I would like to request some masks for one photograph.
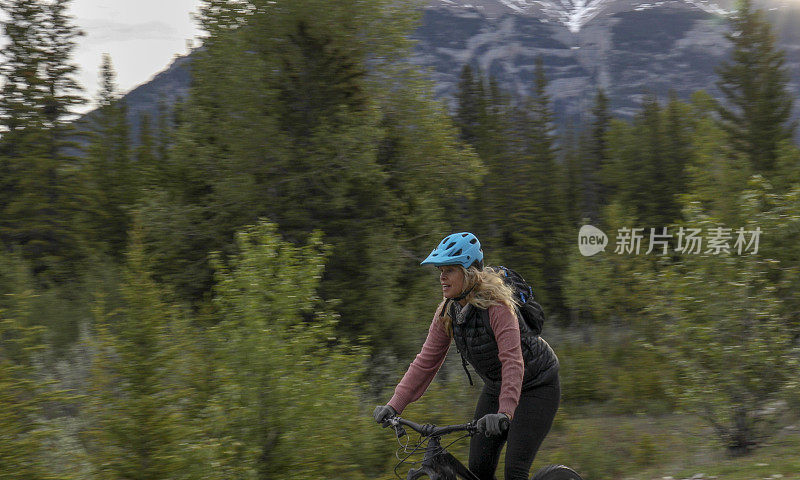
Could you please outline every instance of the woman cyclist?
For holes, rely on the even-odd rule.
[[[443,363],[452,339],[466,361],[470,363],[485,382],[474,415],[478,428],[486,435],[474,435],[470,441],[469,469],[482,480],[493,480],[502,447],[506,443],[505,480],[526,480],[535,455],[551,426],[560,402],[559,364],[555,353],[541,337],[529,333],[525,324],[517,319],[513,290],[504,282],[502,271],[483,267],[483,254],[479,240],[469,232],[447,235],[421,264],[438,266],[444,299],[438,306],[422,349],[411,364],[386,405],[375,407],[374,418],[379,423],[384,423],[386,419],[403,411],[406,406],[421,397]]]

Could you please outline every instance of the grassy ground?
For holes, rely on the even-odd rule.
[[[548,464],[565,464],[574,468],[587,480],[754,480],[771,479],[800,480],[800,416],[789,422],[791,427],[784,428],[745,457],[730,457],[723,446],[717,441],[712,430],[695,416],[674,414],[652,415],[614,415],[602,406],[573,407],[563,403],[551,431],[541,448],[533,466],[534,471]],[[448,388],[435,384],[421,401],[409,407],[403,415],[410,419],[439,424],[461,423],[470,417],[479,389],[457,384]],[[447,449],[466,464],[468,456],[468,440],[463,439]],[[502,479],[503,461],[502,456],[497,476]],[[400,469],[403,478],[411,464]],[[384,478],[397,478],[392,473]],[[392,468],[397,461],[391,461]]]
[[[551,433],[537,458],[535,468],[551,463],[563,463],[572,466],[588,480],[612,479],[641,480],[697,479],[744,480],[777,479],[800,480],[800,425],[783,429],[771,439],[748,455],[740,457],[730,457],[714,437],[711,431],[694,417],[674,415],[656,417],[628,416],[571,418],[564,416]]]
[[[708,479],[712,478],[738,480],[779,479],[796,480],[800,479],[800,433],[794,431],[783,432],[771,442],[762,446],[747,456],[732,458],[719,451],[698,451],[687,457],[683,464],[675,463],[671,465],[655,467],[627,477],[632,480],[659,479],[670,476],[676,479],[695,478]]]

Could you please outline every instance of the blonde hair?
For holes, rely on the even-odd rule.
[[[514,290],[504,282],[504,273],[498,269],[488,267],[482,270],[472,266],[468,269],[458,265],[464,275],[464,291],[470,291],[465,298],[467,303],[481,309],[486,309],[493,305],[506,305],[516,315]],[[447,332],[452,336],[452,319],[449,312],[449,306],[453,299],[446,299],[438,318],[443,324]]]

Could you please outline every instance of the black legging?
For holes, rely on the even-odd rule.
[[[560,386],[557,379],[554,383],[541,386],[522,392],[518,405],[507,432],[500,436],[488,437],[480,433],[472,436],[470,444],[469,469],[482,480],[493,480],[503,445],[507,442],[505,462],[505,480],[527,480],[529,472],[535,456],[542,442],[550,429],[560,401]],[[475,413],[475,420],[487,414],[498,412],[498,395],[489,393],[485,387],[479,398]]]

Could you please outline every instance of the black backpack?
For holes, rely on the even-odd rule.
[[[543,308],[534,299],[532,289],[527,283],[522,276],[513,270],[503,266],[496,267],[504,275],[506,284],[512,287],[517,301],[517,310],[520,323],[524,323],[527,327],[527,333],[521,331],[521,335],[536,336],[541,334],[543,325],[545,318]],[[460,351],[462,366],[468,377],[470,385],[474,385],[471,376],[467,367],[467,362],[462,352]],[[488,326],[489,324],[489,315],[485,310],[481,312],[482,321]]]
[[[545,319],[544,312],[540,304],[535,301],[532,289],[527,283],[522,276],[513,270],[503,266],[497,267],[505,276],[504,281],[514,290],[516,298],[518,301],[518,311],[520,315],[520,321],[525,323],[528,328],[530,334],[537,335],[541,334],[543,325]]]

